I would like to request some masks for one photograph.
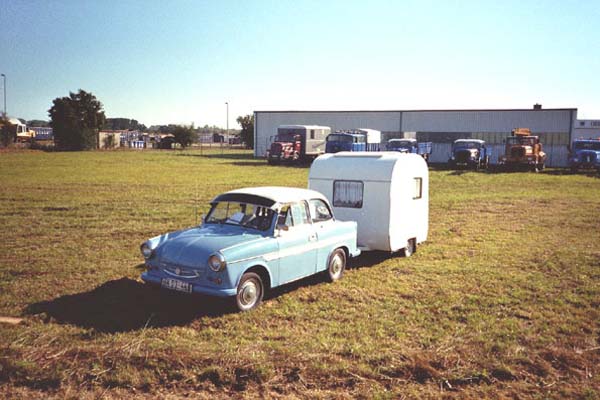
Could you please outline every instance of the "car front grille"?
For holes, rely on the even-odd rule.
[[[471,157],[471,152],[469,151],[458,151],[456,154],[456,162],[463,163],[467,162]]]
[[[521,147],[515,147],[511,148],[510,154],[512,158],[520,158],[525,156],[525,148]]]
[[[200,271],[195,269],[186,268],[174,266],[164,266],[164,271],[168,274],[176,277],[183,278],[196,278],[200,276]]]

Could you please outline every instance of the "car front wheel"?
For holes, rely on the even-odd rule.
[[[240,311],[248,311],[258,306],[262,301],[264,293],[264,287],[261,277],[255,273],[249,272],[243,275],[238,286],[235,298],[236,308]]]
[[[327,277],[328,281],[333,282],[339,280],[343,275],[346,265],[346,256],[345,252],[341,249],[336,249],[332,254],[329,261],[327,271]]]

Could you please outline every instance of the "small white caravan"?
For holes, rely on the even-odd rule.
[[[403,154],[395,152],[372,152],[368,153],[348,152],[320,155],[312,164],[309,174],[309,188],[320,192],[325,195],[334,209],[334,214],[338,220],[356,221],[358,225],[358,246],[363,250],[377,250],[393,252],[401,250],[409,257],[416,249],[417,245],[427,239],[428,229],[429,197],[428,193],[429,179],[427,164],[421,156],[414,154]]]

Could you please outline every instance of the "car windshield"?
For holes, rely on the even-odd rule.
[[[533,146],[535,143],[535,138],[533,137],[529,137],[513,136],[507,138],[507,143],[511,145],[522,145]]]
[[[328,135],[326,140],[329,142],[335,141],[338,142],[347,142],[352,143],[353,141],[353,137],[351,136],[339,134],[332,134]]]
[[[388,144],[390,148],[404,148],[413,146],[415,143],[411,141],[390,141]]]
[[[479,142],[455,142],[454,145],[455,148],[460,148],[475,149],[479,149],[481,145]]]
[[[270,228],[274,213],[270,208],[254,204],[238,202],[230,202],[224,201],[213,204],[211,209],[205,220],[205,223],[212,224],[224,224],[233,225],[265,231]]]
[[[278,133],[275,139],[276,142],[293,142],[294,140],[295,134],[290,132],[288,133],[280,133],[282,132]]]
[[[600,141],[595,141],[593,142],[575,142],[574,145],[574,149],[579,150],[585,149],[594,150],[600,150]]]

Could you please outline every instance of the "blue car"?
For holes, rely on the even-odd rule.
[[[357,222],[344,222],[335,220],[330,204],[322,194],[312,190],[282,187],[260,187],[234,190],[217,196],[211,203],[211,208],[202,225],[152,238],[141,245],[141,252],[145,259],[146,272],[142,273],[141,280],[172,290],[188,293],[200,293],[213,296],[232,298],[238,310],[247,311],[259,305],[267,290],[318,273],[323,273],[330,282],[342,278],[348,258],[357,256],[361,253],[357,246]]]

